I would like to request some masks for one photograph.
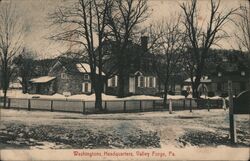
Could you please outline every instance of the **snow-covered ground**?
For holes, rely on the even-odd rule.
[[[57,94],[51,95],[47,95],[31,94],[25,93],[27,94],[23,94],[21,90],[9,90],[7,94],[8,97],[13,98],[24,98],[29,99],[34,97],[36,98],[54,100],[52,99],[67,100],[65,99],[72,100],[77,100],[90,101],[94,101],[95,99],[95,94],[88,95],[84,94],[73,95],[68,97],[65,97],[64,95],[56,93]],[[136,95],[128,97],[122,98],[118,98],[115,96],[111,95],[107,95],[103,93],[102,95],[102,99],[105,101],[112,100],[162,100],[162,98],[154,96],[142,95]],[[172,100],[185,99],[185,97],[181,95],[167,95],[167,98]],[[222,98],[218,96],[210,97],[206,96],[201,96],[201,98],[212,99],[213,101],[213,99],[217,100],[218,99],[222,99]],[[1,90],[0,92],[0,96],[3,96],[3,94]],[[186,98],[192,98],[192,96],[190,95]]]
[[[21,90],[9,90],[7,94],[8,97],[13,98],[23,98],[27,99],[34,98],[46,99],[53,100],[53,99],[60,100],[77,100],[90,101],[94,101],[95,99],[95,94],[88,95],[84,94],[73,95],[68,97],[66,97],[63,95],[57,93],[53,95],[47,95],[31,94],[25,93],[27,94],[23,94]],[[122,98],[118,98],[115,96],[111,95],[107,95],[103,93],[102,95],[102,99],[105,101],[112,100],[160,100],[163,98],[152,96],[142,95],[138,95]],[[179,98],[183,97],[181,96],[179,97],[177,96],[172,97],[175,99],[178,97]],[[3,96],[3,94],[1,90],[0,92],[0,96]]]
[[[250,126],[249,115],[236,115],[238,143],[232,146],[229,139],[229,121],[228,112],[221,109],[208,110],[194,110],[192,114],[188,111],[177,111],[172,114],[165,112],[151,112],[122,114],[99,114],[87,115],[67,113],[53,112],[26,111],[10,110],[1,109],[0,140],[0,148],[20,148],[43,149],[86,148],[152,148],[164,148],[173,147],[178,148],[201,147],[230,147],[234,146],[246,148],[250,146],[250,132],[248,128]]]

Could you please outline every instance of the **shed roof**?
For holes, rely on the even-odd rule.
[[[57,77],[45,76],[41,76],[43,77],[34,78],[29,81],[32,83],[46,83],[51,81],[55,79]]]

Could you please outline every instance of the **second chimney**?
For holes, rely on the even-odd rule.
[[[148,36],[142,36],[141,39],[141,46],[144,51],[147,51],[148,47]]]

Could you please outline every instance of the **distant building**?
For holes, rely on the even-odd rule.
[[[203,76],[200,81],[200,85],[198,87],[198,91],[200,95],[206,95],[209,93],[207,92],[211,92],[213,91],[212,86],[212,80],[207,76]],[[191,78],[189,78],[185,80],[183,84],[183,90],[185,90],[190,93],[192,92],[192,83]],[[195,79],[195,77],[193,77],[193,82]]]
[[[248,90],[250,90],[250,71],[249,67],[245,66],[246,65],[235,63],[225,62],[219,65],[218,64],[216,71],[212,73],[210,77],[212,81],[212,91],[215,92],[216,95],[220,95],[224,94],[228,92],[228,80],[231,80],[233,84],[233,94],[236,95],[237,95],[243,91]]]
[[[206,93],[211,92],[215,95],[220,96],[226,96],[228,92],[228,81],[231,80],[233,84],[232,83],[233,93],[235,95],[237,95],[242,92],[246,90],[250,90],[250,70],[248,66],[242,63],[240,63],[234,60],[230,61],[226,58],[222,58],[223,61],[219,63],[219,64],[215,66],[215,70],[211,71],[211,73],[207,76],[203,76],[200,82],[200,85],[198,89],[201,93],[199,94],[208,94]],[[191,85],[191,80],[190,78],[184,81],[184,89],[187,90],[187,89],[191,91],[192,90]]]

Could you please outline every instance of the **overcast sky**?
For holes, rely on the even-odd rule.
[[[20,13],[23,18],[25,23],[29,26],[27,35],[25,37],[25,45],[29,48],[33,50],[38,53],[40,58],[50,57],[54,57],[66,50],[65,46],[56,42],[46,39],[50,33],[49,25],[47,17],[48,13],[52,11],[57,7],[67,2],[67,0],[13,0],[16,4],[18,12]],[[186,0],[149,0],[149,4],[151,15],[146,24],[159,20],[163,18],[168,18],[176,14],[181,11],[179,5],[179,4],[188,1]],[[241,4],[246,2],[248,0],[221,0],[221,10],[224,11],[228,10],[228,9],[237,7]],[[199,0],[199,7],[200,15],[199,19],[203,20],[202,19],[206,18],[206,14],[208,10],[209,4],[209,0]],[[234,47],[235,43],[232,38],[221,42],[222,47],[228,49]],[[231,25],[227,25],[226,30],[230,33],[235,32],[235,26]]]

